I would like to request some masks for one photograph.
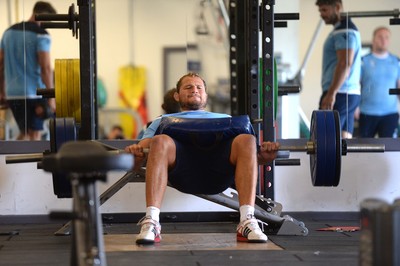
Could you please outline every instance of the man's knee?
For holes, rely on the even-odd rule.
[[[161,134],[159,135],[157,135],[152,138],[150,148],[153,149],[154,149],[159,152],[164,151],[168,151],[172,149],[175,149],[175,144],[172,138],[167,135]]]
[[[236,136],[232,143],[232,152],[249,153],[254,153],[255,155],[256,149],[256,140],[255,136],[248,134],[241,134],[237,136]]]
[[[255,136],[254,136],[250,134],[241,134],[237,136],[236,136],[234,140],[238,145],[254,145],[256,144],[256,140]]]

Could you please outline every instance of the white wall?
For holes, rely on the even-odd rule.
[[[301,167],[296,166],[290,167],[276,167],[275,185],[276,197],[283,205],[285,210],[294,211],[358,211],[360,202],[367,198],[380,198],[389,202],[393,202],[393,200],[400,197],[400,185],[398,181],[398,161],[400,158],[400,152],[387,152],[378,154],[366,153],[359,154],[353,153],[342,157],[341,181],[338,187],[313,187],[311,184],[311,178],[309,166],[309,159],[307,155],[303,153],[292,153],[291,157],[301,159]]]
[[[390,202],[400,197],[400,185],[398,181],[398,162],[400,158],[400,152],[388,152],[383,154],[349,154],[343,158],[341,181],[338,187],[313,187],[311,181],[308,156],[302,153],[293,153],[291,157],[301,159],[301,166],[275,167],[275,200],[283,204],[284,211],[358,211],[360,202],[366,198],[380,198]],[[42,170],[37,170],[35,162],[22,165],[4,165],[5,157],[0,155],[0,166],[2,170],[0,176],[0,211],[1,215],[36,214],[46,214],[52,210],[67,210],[71,208],[71,199],[57,199],[52,190],[52,176]],[[145,208],[144,183],[129,183],[100,208],[105,213],[143,212]],[[229,211],[229,209],[187,194],[182,194],[174,189],[168,188],[161,210],[170,212],[179,211]],[[108,175],[107,183],[98,183],[99,191],[102,192],[116,182],[125,173],[113,172]]]
[[[132,19],[130,16],[128,0],[97,0],[97,17],[98,75],[104,79],[109,95],[108,106],[117,106],[118,76],[119,67],[132,63],[145,66],[148,71],[147,91],[149,102],[150,116],[154,117],[161,113],[160,107],[163,90],[162,75],[162,47],[167,46],[179,46],[186,45],[186,40],[195,41],[195,37],[190,35],[188,29],[183,22],[191,18],[193,7],[188,0],[134,0]],[[366,197],[380,197],[390,201],[399,196],[398,169],[397,163],[400,158],[400,153],[393,152],[382,154],[351,154],[343,158],[342,179],[340,186],[336,188],[315,188],[311,185],[308,159],[305,154],[295,152],[292,156],[301,158],[302,166],[276,167],[276,200],[283,203],[284,211],[357,211],[359,203]],[[5,165],[5,157],[0,155],[0,214],[47,214],[50,210],[70,208],[70,199],[58,199],[53,195],[51,174],[36,169],[36,164]],[[317,10],[312,0],[279,0],[276,6],[276,12],[300,12],[301,21],[289,21],[289,28],[275,30],[275,51],[282,51],[283,60],[291,64],[293,73],[297,70],[319,19]],[[331,28],[325,26],[307,68],[304,91],[298,96],[286,96],[288,106],[295,106],[299,100],[309,116],[316,106],[321,91],[319,85],[322,41]],[[144,212],[144,184],[129,184],[102,207],[102,212]],[[227,210],[226,208],[168,189],[163,211],[192,211]],[[50,30],[53,38],[52,58],[79,57],[78,39],[72,38],[69,30]],[[370,1],[354,0],[345,2],[345,10],[357,10],[360,5],[367,10],[372,10]],[[358,23],[364,36],[368,40],[376,19],[368,19]],[[59,13],[65,13],[72,1],[52,0]],[[379,2],[379,10],[392,9],[399,5],[397,0],[385,0]],[[123,173],[111,173],[107,184],[100,184],[100,191],[103,191],[120,177]],[[119,26],[128,24],[133,19],[133,44],[129,43],[129,29]],[[0,32],[7,27],[6,16],[0,16]],[[26,14],[30,14],[33,0],[25,0]],[[392,26],[393,36],[399,36],[399,27]],[[400,55],[400,46],[393,43],[393,51]],[[5,13],[5,1],[0,1],[0,12]],[[388,23],[387,19],[380,19],[378,25]],[[215,68],[225,68],[218,63]],[[213,64],[208,64],[207,70],[211,68]],[[167,18],[166,14],[175,14]],[[154,18],[161,18],[161,22]]]
[[[282,62],[290,66],[290,73],[294,73],[299,67],[299,51],[297,41],[299,38],[300,20],[288,20],[286,28],[276,28],[274,31],[274,54],[282,54]],[[281,111],[281,121],[280,119],[281,127],[280,133],[282,139],[291,138],[299,138],[300,134],[299,127],[299,121],[298,108],[300,100],[300,96],[297,94],[291,94],[281,97],[280,107]],[[289,6],[286,1],[276,1],[275,9],[275,13],[299,13],[299,1],[292,1]]]

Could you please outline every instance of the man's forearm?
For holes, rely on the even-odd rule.
[[[38,62],[40,66],[41,72],[41,78],[47,89],[48,88],[52,88],[54,87],[53,78],[53,73],[51,65],[50,56],[49,52],[38,52]]]
[[[47,68],[42,68],[41,72],[41,76],[42,80],[46,87],[47,88],[53,88],[54,86],[53,77],[53,73],[51,68],[49,67],[45,67]]]
[[[4,54],[2,50],[0,52],[0,99],[4,98],[5,96],[5,85],[4,68]]]
[[[338,50],[336,54],[337,54],[337,64],[334,73],[332,83],[329,89],[328,88],[328,92],[334,95],[337,93],[344,83],[347,77],[348,77],[349,71],[353,63],[354,51],[351,49],[347,50]]]
[[[338,64],[335,69],[333,79],[328,91],[333,94],[336,94],[342,86],[344,83],[347,77],[350,68],[351,67],[346,65],[348,64]]]

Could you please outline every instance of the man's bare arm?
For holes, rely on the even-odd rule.
[[[38,52],[38,62],[40,66],[41,72],[41,78],[47,89],[48,88],[54,88],[53,71],[51,67],[50,54],[51,53],[47,52],[41,51],[42,52]],[[54,112],[56,108],[55,100],[56,99],[52,98],[48,100],[48,103],[50,107]]]
[[[333,78],[332,83],[329,88],[327,93],[321,104],[321,109],[332,109],[335,102],[335,98],[337,93],[344,83],[348,76],[351,67],[353,63],[354,53],[352,49],[347,50],[343,49],[341,50],[337,50],[336,54],[337,56],[337,64],[335,69]]]

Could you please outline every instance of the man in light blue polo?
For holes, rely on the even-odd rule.
[[[361,58],[361,40],[359,32],[357,28],[350,18],[345,17],[343,18],[339,15],[343,10],[342,0],[317,0],[316,4],[319,8],[320,15],[326,24],[332,24],[334,28],[325,41],[323,49],[322,76],[321,82],[323,93],[320,99],[319,109],[326,110],[337,110],[340,116],[342,133],[342,138],[351,138],[354,126],[354,113],[360,102],[360,86],[359,82],[360,78]]]
[[[359,131],[360,137],[386,137],[392,138],[398,136],[397,129],[399,124],[398,101],[398,96],[389,94],[389,89],[394,88],[400,88],[400,62],[398,57],[388,51],[390,40],[390,30],[385,27],[378,27],[373,31],[372,48],[372,52],[366,55],[362,58],[361,79],[361,97],[359,123]]]
[[[44,99],[36,94],[36,88],[53,88],[53,71],[51,66],[50,55],[51,39],[49,33],[40,26],[41,21],[36,21],[35,14],[56,14],[56,11],[50,3],[41,1],[37,1],[34,6],[32,14],[28,21],[24,21],[13,25],[6,30],[3,35],[0,44],[0,102],[7,100],[7,104],[12,112],[20,132],[16,140],[40,140],[44,119],[49,115],[55,111],[55,99]]]

